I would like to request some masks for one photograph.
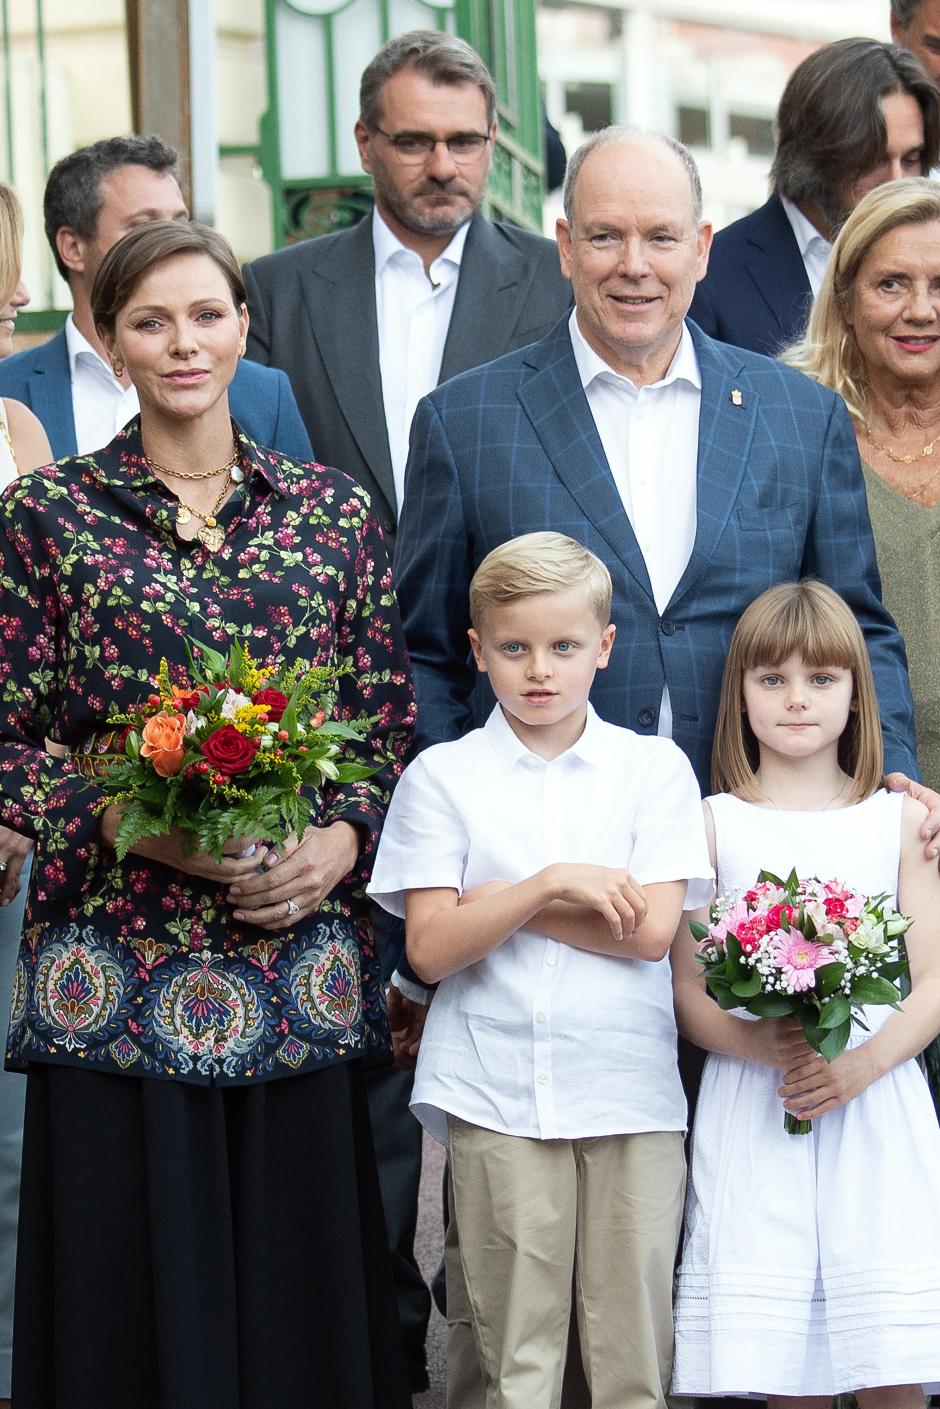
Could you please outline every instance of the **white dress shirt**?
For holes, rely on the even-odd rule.
[[[630,379],[614,371],[585,341],[574,310],[568,323],[578,371],[613,479],[645,561],[657,610],[663,615],[690,559],[696,531],[698,435],[701,398],[701,375],[692,337],[685,323],[675,355],[662,381],[638,388]],[[671,738],[673,720],[667,688],[663,690],[658,733]]]
[[[76,326],[71,312],[65,325],[71,384],[72,403],[78,455],[84,455],[102,448],[140,411],[137,389],[132,385],[126,388],[114,376],[110,367]]]
[[[447,1112],[495,1132],[545,1139],[684,1129],[687,1110],[676,1067],[676,1036],[668,958],[657,963],[590,953],[522,928],[481,960],[442,980],[430,1008],[419,1055],[411,1107],[432,1135],[445,1141]],[[640,884],[687,879],[686,909],[706,903],[713,884],[698,787],[686,756],[669,740],[642,736],[600,720],[590,708],[582,737],[552,762],[533,754],[514,734],[497,705],[486,724],[458,741],[430,747],[408,766],[393,794],[369,887],[370,894],[391,913],[403,916],[405,890],[440,886],[462,892],[494,879],[517,883],[557,860],[628,868]]]
[[[832,247],[832,243],[823,237],[812,223],[794,203],[781,195],[781,202],[794,233],[814,299],[818,293],[826,272]]]
[[[437,385],[457,287],[461,261],[470,222],[460,227],[442,254],[430,264],[430,278],[419,255],[403,245],[375,209],[373,215],[373,240],[375,263],[375,287],[381,383],[398,510],[402,504],[411,425],[417,403]]]

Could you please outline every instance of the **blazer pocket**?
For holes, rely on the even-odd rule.
[[[796,499],[783,502],[761,505],[754,505],[737,509],[735,513],[735,520],[738,528],[743,531],[766,531],[772,529],[775,522],[791,524],[795,513],[802,507]]]

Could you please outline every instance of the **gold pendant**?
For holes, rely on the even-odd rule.
[[[210,553],[215,552],[221,547],[225,537],[225,532],[223,528],[216,524],[211,525],[207,524],[197,532],[196,537]]]
[[[192,514],[189,508],[180,503],[176,513],[176,526],[183,526],[189,523],[192,518]]]

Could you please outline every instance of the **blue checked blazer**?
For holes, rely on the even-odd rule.
[[[869,646],[883,719],[887,767],[916,775],[912,705],[902,640],[883,606],[859,457],[849,417],[841,399],[804,376],[765,357],[714,341],[690,323],[702,377],[697,483],[697,533],[689,564],[663,616],[656,611],[645,563],[615,486],[577,373],[566,317],[542,340],[443,384],[420,402],[415,416],[395,561],[399,596],[417,691],[420,744],[458,737],[472,721],[475,677],[467,646],[469,579],[486,552],[517,534],[552,528],[582,541],[608,564],[613,580],[613,617],[618,632],[609,667],[596,676],[591,699],[602,717],[642,733],[655,733],[664,682],[668,684],[674,717],[674,738],[690,758],[703,790],[709,787],[710,755],[724,660],[734,626],[743,609],[765,588],[782,581],[815,574],[845,596],[861,623]]]

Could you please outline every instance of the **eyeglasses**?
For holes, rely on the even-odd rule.
[[[373,129],[380,133],[390,144],[397,158],[403,165],[416,166],[425,164],[431,157],[439,144],[445,145],[453,161],[459,165],[471,165],[480,158],[490,139],[489,134],[469,133],[460,133],[444,139],[438,139],[426,134],[403,133],[395,134],[389,133],[377,126]]]

